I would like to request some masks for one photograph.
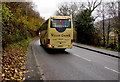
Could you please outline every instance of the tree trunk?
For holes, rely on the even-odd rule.
[[[118,51],[120,51],[120,30],[118,28],[118,47],[119,47]],[[120,26],[120,0],[118,3],[118,11],[119,23],[119,28]]]
[[[118,35],[118,49],[119,47],[118,51],[120,52],[120,32]]]
[[[104,22],[104,12],[103,14],[103,45],[104,47],[106,43],[105,38],[105,33]]]
[[[109,18],[108,26],[107,33],[107,46],[109,46],[109,39],[110,27],[111,27],[110,24],[110,16]]]

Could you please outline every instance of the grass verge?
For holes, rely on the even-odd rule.
[[[33,39],[34,39],[36,38],[31,39],[33,38],[28,38],[28,39],[20,41],[21,42],[14,43],[9,45],[3,50],[2,61],[2,80],[25,80],[25,73],[29,72],[30,71],[25,71],[26,69],[26,65],[25,67],[26,63],[26,56],[28,45]]]

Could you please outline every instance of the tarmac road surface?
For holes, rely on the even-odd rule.
[[[49,51],[43,48],[40,44],[40,43],[39,39],[38,39],[34,41],[29,45],[32,47],[30,47],[32,51],[30,52],[34,53],[30,55],[34,55],[35,60],[39,70],[41,71],[42,70],[44,74],[45,79],[48,80],[117,80],[119,79],[119,75],[120,73],[118,69],[118,58],[111,57],[106,55],[103,55],[99,53],[91,51],[76,47],[75,46],[71,49],[67,49],[64,51],[50,50]]]

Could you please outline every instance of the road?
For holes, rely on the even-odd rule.
[[[67,49],[63,52],[55,51],[49,51],[49,52],[44,49],[44,48],[40,46],[40,42],[39,40],[35,40],[31,45],[31,47],[33,54],[35,57],[36,62],[38,67],[40,71],[42,70],[44,74],[45,79],[48,80],[116,80],[120,79],[118,77],[120,73],[118,69],[118,59],[113,57],[108,56],[95,52],[91,51],[76,47],[75,46],[71,49]]]

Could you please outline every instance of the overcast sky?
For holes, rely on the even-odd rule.
[[[40,11],[40,16],[45,17],[45,19],[49,18],[50,16],[54,16],[55,15],[55,11],[56,11],[60,3],[65,2],[87,2],[87,0],[31,0],[35,3],[36,7],[36,9],[39,13]],[[110,1],[114,1],[116,0],[102,0],[106,2],[107,1],[107,2]],[[92,0],[88,0],[90,1]],[[98,1],[99,1],[100,0],[98,0]]]
[[[74,2],[72,1],[77,2],[84,1],[82,0],[31,0],[36,4],[37,10],[38,11],[39,11],[41,16],[44,17],[45,17],[45,19],[49,18],[50,16],[54,16],[55,12],[57,9],[59,4],[63,2],[72,2],[70,1]]]

